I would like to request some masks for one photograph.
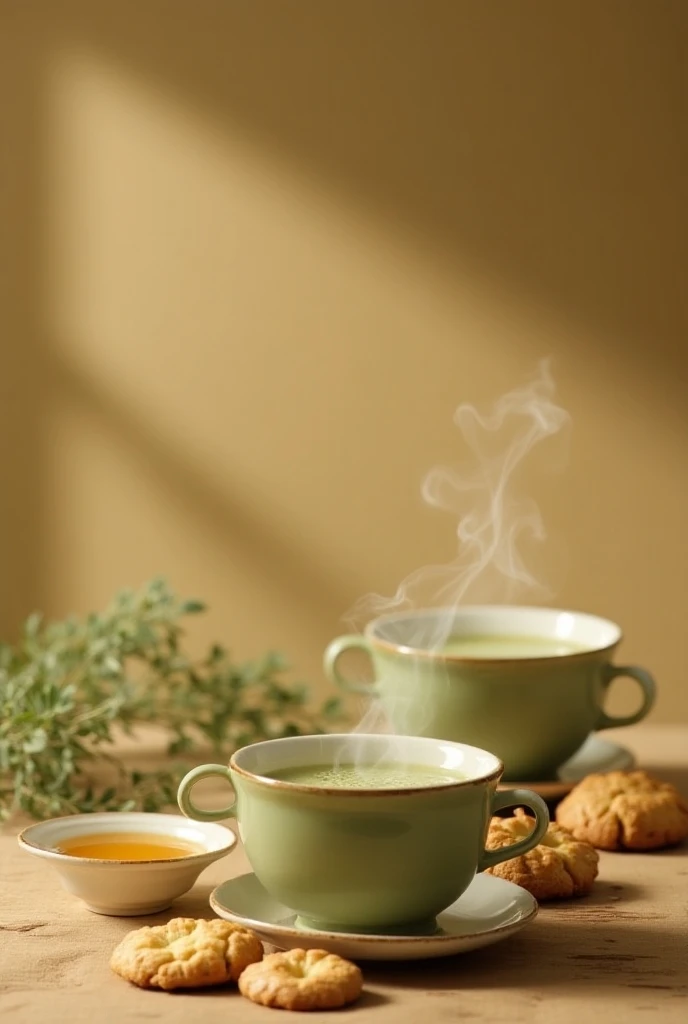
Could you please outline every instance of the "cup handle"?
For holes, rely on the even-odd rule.
[[[340,656],[346,651],[352,649],[359,649],[364,651],[372,658],[371,645],[365,637],[355,634],[341,636],[332,641],[326,649],[323,662],[325,673],[332,682],[345,692],[360,694],[370,697],[377,696],[374,686],[361,683],[353,683],[342,676],[337,666]]]
[[[186,774],[179,785],[177,796],[178,804],[183,814],[192,819],[209,822],[236,816],[235,804],[236,800],[236,793],[230,805],[218,810],[206,810],[196,807],[191,798],[191,792],[195,784],[204,778],[215,777],[220,777],[232,783],[230,771],[226,766],[217,764],[206,764],[193,769]]]
[[[605,667],[605,677],[604,684],[605,692],[613,680],[620,676],[630,677],[638,683],[643,693],[643,700],[639,709],[632,714],[616,717],[610,716],[601,708],[598,720],[594,728],[598,730],[626,726],[639,722],[648,714],[654,704],[656,695],[656,684],[651,674],[645,669],[634,666],[615,666],[610,664]]]
[[[519,856],[527,852],[537,845],[545,834],[550,820],[547,805],[538,795],[528,789],[511,789],[494,793],[492,801],[492,813],[504,809],[519,806],[524,806],[533,812],[535,819],[534,828],[528,836],[511,845],[493,850],[483,850],[478,867],[478,871],[482,871],[502,862]]]

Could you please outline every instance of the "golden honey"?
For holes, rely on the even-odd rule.
[[[56,852],[84,858],[120,861],[143,861],[176,859],[204,852],[204,848],[188,841],[169,836],[136,832],[126,833],[93,833],[75,836],[63,840],[54,848]]]

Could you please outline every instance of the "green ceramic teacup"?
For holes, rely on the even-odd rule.
[[[535,793],[519,789],[497,792],[503,766],[495,755],[469,746],[419,737],[388,737],[377,735],[334,734],[293,737],[257,743],[235,752],[228,766],[206,764],[187,773],[178,790],[179,807],[189,817],[204,821],[236,816],[246,853],[257,878],[271,895],[298,913],[302,926],[353,932],[431,932],[436,915],[451,904],[467,889],[476,872],[525,852],[537,844],[548,826],[547,806]],[[411,767],[418,771],[418,784],[399,788],[347,788],[329,784],[304,784],[269,777],[288,769],[346,765]],[[490,816],[496,811],[517,805],[529,808],[535,816],[533,832],[524,840],[500,850],[486,851],[484,845]],[[234,788],[235,800],[224,808],[208,812],[197,807],[190,796],[194,784],[210,775],[225,778]],[[428,786],[421,773],[431,771],[446,774],[447,783]]]
[[[592,731],[633,724],[646,716],[654,703],[655,683],[644,668],[612,665],[611,660],[622,636],[620,627],[610,621],[587,614],[546,608],[480,606],[455,609],[432,609],[392,614],[377,618],[368,625],[363,635],[343,636],[330,643],[325,654],[325,671],[342,688],[378,698],[395,732],[404,735],[427,736],[474,744],[492,751],[504,762],[506,780],[553,780],[559,767],[579,749]],[[609,684],[618,676],[631,676],[642,689],[642,704],[635,713],[613,718],[602,707]],[[346,649],[361,648],[372,658],[376,683],[371,686],[350,683],[341,673],[337,662]]]

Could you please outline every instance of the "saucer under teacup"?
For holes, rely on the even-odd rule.
[[[251,928],[264,940],[281,949],[302,948],[321,948],[353,960],[416,960],[455,955],[495,943],[514,934],[535,918],[538,907],[533,897],[521,887],[494,876],[479,873],[460,898],[437,917],[437,928],[430,934],[363,934],[325,931],[299,927],[295,913],[270,896],[252,872],[222,883],[210,895],[210,906],[219,917]]]
[[[557,778],[547,781],[535,781],[527,780],[502,784],[499,788],[505,788],[513,786],[526,786],[547,801],[555,801],[564,797],[584,778],[589,774],[631,770],[636,764],[636,758],[630,750],[592,733],[575,754],[558,770]]]

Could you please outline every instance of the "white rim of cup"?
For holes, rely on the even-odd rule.
[[[540,606],[514,605],[468,605],[455,608],[430,608],[414,611],[385,613],[370,621],[364,629],[364,636],[374,646],[403,654],[412,654],[417,657],[446,662],[482,665],[502,665],[509,662],[518,662],[519,664],[553,662],[572,659],[581,659],[613,650],[624,639],[621,627],[612,620],[581,611]],[[468,656],[396,642],[378,635],[377,630],[386,623],[415,619],[431,618],[443,614],[480,614],[488,616],[494,614],[530,613],[551,616],[566,615],[601,624],[614,632],[614,639],[605,644],[595,645],[563,655],[559,654],[533,655],[525,657],[490,658],[481,656]]]

